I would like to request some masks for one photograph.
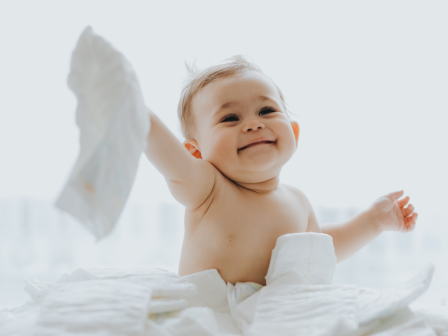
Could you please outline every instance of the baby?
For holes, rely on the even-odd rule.
[[[164,176],[173,196],[186,207],[185,218],[185,234],[179,269],[179,275],[186,275],[210,269],[217,269],[224,280],[233,284],[237,282],[253,282],[264,285],[272,251],[279,236],[292,233],[309,232],[322,232],[332,236],[338,261],[344,260],[386,230],[407,232],[413,230],[417,217],[408,197],[402,198],[403,191],[391,193],[379,198],[366,210],[344,223],[319,226],[309,200],[298,188],[280,183],[280,171],[296,151],[300,132],[298,123],[289,119],[282,93],[273,81],[263,73],[259,67],[236,55],[225,64],[210,67],[195,75],[184,88],[179,104],[178,112],[185,141],[182,145],[151,110],[150,112],[151,128],[148,138],[146,152],[147,157]]]

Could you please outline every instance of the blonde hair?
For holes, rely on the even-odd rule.
[[[263,74],[263,73],[259,66],[246,60],[242,55],[237,55],[225,60],[225,63],[209,67],[201,71],[198,71],[194,63],[192,66],[186,65],[189,75],[185,84],[182,90],[181,96],[178,105],[178,115],[180,122],[182,135],[187,139],[192,139],[191,125],[193,124],[192,101],[194,97],[198,92],[209,84],[219,79],[229,77],[238,74],[243,74],[249,71],[255,71]],[[285,100],[283,94],[275,83],[274,84],[277,89],[286,112]]]

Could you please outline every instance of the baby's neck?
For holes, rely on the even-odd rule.
[[[241,187],[250,191],[251,191],[259,193],[268,193],[273,191],[276,190],[279,184],[279,177],[277,176],[275,177],[265,181],[255,183],[251,183],[239,182],[234,181],[234,183]]]

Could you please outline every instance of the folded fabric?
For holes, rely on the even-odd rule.
[[[145,335],[150,336],[219,336],[239,336],[239,334],[224,334],[219,331],[218,324],[213,312],[213,310],[207,307],[193,307],[185,309],[174,314],[152,314],[147,322]]]
[[[434,330],[432,330],[428,324],[421,318],[415,318],[384,331],[373,334],[376,336],[437,336]]]
[[[304,285],[300,286],[288,285],[277,286],[273,285],[262,289],[258,301],[252,325],[248,331],[248,335],[272,335],[276,333],[283,335],[301,335],[308,336],[330,334],[336,330],[340,332],[354,330],[358,327],[356,303],[356,287],[351,285]]]
[[[359,288],[357,295],[357,303],[359,311],[359,318],[360,324],[366,324],[370,323],[374,320],[387,317],[407,306],[428,289],[434,270],[434,266],[430,264],[416,276],[410,280],[398,286],[383,290],[378,290],[366,288]]]
[[[304,233],[300,234],[290,234],[279,237],[272,253],[271,262],[266,278],[267,286],[261,289],[253,317],[252,325],[249,320],[245,331],[247,335],[271,335],[277,333],[283,335],[306,335],[306,336],[331,334],[335,332],[355,330],[358,326],[356,300],[356,287],[352,285],[330,285],[335,268],[336,260],[331,236],[317,233]]]
[[[160,298],[152,300],[149,304],[149,314],[154,314],[173,311],[179,310],[187,307],[187,301],[184,299],[178,298],[180,299],[166,298]]]
[[[448,336],[448,306],[434,306],[432,307],[428,307],[419,309],[415,311],[415,315],[423,319],[429,325],[433,328],[437,335],[438,336]]]
[[[94,268],[85,270],[85,272],[98,279],[118,279],[144,283],[152,288],[153,297],[180,298],[189,298],[197,294],[197,289],[195,285],[184,278],[175,273],[160,269],[136,268],[121,269],[115,268]]]
[[[266,279],[267,285],[280,279],[298,285],[330,284],[336,267],[336,256],[334,250],[333,241],[331,236],[324,234],[313,233],[300,233],[288,234],[278,237],[275,248],[273,249],[270,263]]]
[[[246,282],[244,283],[238,282],[234,285],[230,284],[232,283],[227,283],[227,296],[230,310],[232,310],[242,302],[263,288],[263,286],[259,284],[251,282]]]
[[[5,336],[34,336],[34,332],[36,328],[36,321],[40,311],[40,306],[37,304],[32,302],[28,302],[23,305],[19,307],[12,309],[6,309],[0,310],[0,335]]]
[[[431,264],[416,277],[400,286],[385,290],[371,290],[357,287],[353,285],[330,285],[336,263],[332,239],[329,235],[314,233],[295,233],[279,237],[273,250],[269,268],[266,278],[267,285],[259,290],[257,284],[249,283],[226,284],[216,270],[208,270],[184,277],[198,286],[198,294],[188,300],[190,306],[206,306],[212,308],[216,317],[228,314],[243,335],[331,335],[336,336],[343,335],[358,336],[372,333],[388,319],[393,322],[388,328],[394,328],[400,325],[407,330],[411,328],[426,332],[432,330],[428,323],[408,328],[403,324],[416,319],[412,315],[401,321],[394,320],[395,316],[427,289],[433,273],[433,268]],[[227,332],[234,327],[226,322]]]
[[[145,329],[145,321],[148,315],[148,308],[151,297],[151,291],[148,287],[133,283],[110,280],[95,280],[91,281],[82,281],[56,284],[43,300],[41,310],[37,319],[35,336],[66,335],[125,335],[140,336]]]
[[[433,273],[433,265],[429,266],[413,279],[399,286],[384,290],[358,288],[353,285],[332,285],[331,281],[336,261],[331,237],[325,234],[309,233],[297,233],[279,237],[273,251],[265,286],[253,283],[226,283],[215,268],[182,277],[175,273],[157,269],[145,269],[141,268],[119,269],[113,268],[79,269],[72,273],[61,276],[55,283],[42,283],[32,280],[27,281],[27,290],[37,303],[31,303],[13,311],[0,312],[0,331],[7,330],[6,335],[29,335],[24,331],[38,331],[43,335],[71,335],[79,332],[85,335],[114,335],[110,328],[127,335],[164,336],[197,335],[212,336],[248,336],[293,335],[316,336],[357,336],[366,335],[395,336],[399,335],[446,336],[448,331],[448,309],[410,311],[408,305],[427,289]],[[23,321],[23,327],[18,321]]]
[[[76,334],[141,335],[147,327],[148,318],[159,322],[170,317],[170,322],[164,327],[153,327],[159,330],[170,329],[175,330],[177,325],[209,332],[208,327],[204,327],[202,322],[198,324],[192,317],[197,316],[207,316],[213,313],[196,310],[188,312],[183,311],[188,305],[185,297],[192,297],[197,293],[196,286],[175,273],[159,269],[131,268],[133,269],[97,268],[87,270],[79,269],[70,274],[64,274],[55,283],[46,283],[35,280],[27,280],[25,289],[39,306],[34,332],[38,335],[67,335]],[[212,319],[208,324],[216,325],[216,321]],[[9,329],[14,327],[11,323]]]
[[[91,27],[87,27],[81,35],[72,56],[68,85],[77,98],[76,122],[80,130],[80,150],[78,158],[67,182],[56,202],[56,206],[77,218],[99,239],[105,236],[114,228],[131,189],[136,173],[140,156],[145,147],[146,139],[150,126],[149,116],[144,103],[138,80],[131,66],[124,56],[102,38],[94,33]]]

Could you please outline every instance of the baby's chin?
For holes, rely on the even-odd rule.
[[[249,148],[238,153],[237,157],[230,156],[226,161],[222,156],[216,157],[216,161],[211,158],[206,158],[224,175],[232,181],[244,183],[261,183],[279,176],[282,168],[289,160],[295,151],[279,151],[274,148],[267,149]]]
[[[264,182],[272,180],[279,177],[279,172],[265,172],[261,173],[257,172],[252,173],[249,172],[245,173],[237,173],[226,175],[230,180],[238,184],[245,185],[250,185],[250,184],[254,185],[264,183]]]
[[[265,181],[270,180],[279,176],[283,164],[274,164],[270,163],[271,164],[257,165],[253,163],[247,164],[241,164],[237,167],[233,166],[217,167],[223,174],[231,180],[235,182],[242,183],[260,183]]]

